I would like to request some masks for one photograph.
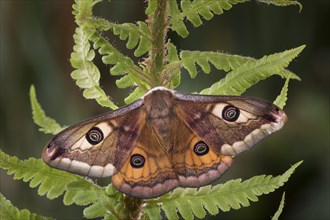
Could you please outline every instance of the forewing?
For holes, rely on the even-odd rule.
[[[241,152],[249,149],[262,139],[272,133],[282,128],[287,119],[285,113],[273,104],[267,101],[253,98],[238,97],[232,96],[215,96],[189,95],[176,93],[176,111],[178,115],[186,124],[192,130],[209,145],[214,146],[216,153],[221,154],[234,156]],[[227,110],[231,108],[238,110],[238,117],[233,120],[227,120],[230,115]]]
[[[42,156],[43,160],[49,165],[53,167],[82,175],[93,177],[105,177],[110,176],[117,172],[121,167],[124,161],[134,145],[142,127],[144,126],[145,120],[145,112],[141,109],[142,101],[138,101],[130,105],[115,111],[110,112],[82,122],[72,126],[64,130],[54,137],[47,145],[43,151]]]

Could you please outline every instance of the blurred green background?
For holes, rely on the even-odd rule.
[[[253,2],[236,5],[229,11],[197,28],[188,23],[190,34],[188,38],[182,39],[170,31],[169,36],[179,49],[220,51],[259,58],[265,55],[287,50],[304,44],[308,45],[300,56],[290,64],[289,69],[301,76],[302,82],[290,81],[289,90],[289,99],[285,108],[289,119],[284,129],[268,138],[249,151],[238,156],[230,170],[218,182],[239,178],[246,179],[259,174],[280,175],[297,161],[305,160],[284,187],[269,195],[261,196],[259,203],[252,203],[250,207],[219,214],[220,215],[209,219],[269,219],[277,210],[283,191],[286,191],[286,202],[281,219],[329,219],[329,74],[330,70],[329,23],[330,5],[328,0],[302,0],[303,10],[299,13],[299,7],[277,7]],[[86,100],[81,96],[81,91],[70,77],[72,69],[69,62],[73,44],[72,36],[75,28],[71,1],[11,1],[1,0],[1,100],[1,117],[0,148],[6,153],[23,159],[31,157],[40,158],[42,148],[52,136],[40,133],[32,120],[28,92],[31,84],[35,85],[39,100],[48,115],[54,118],[62,125],[70,125],[108,110],[100,107],[92,100]],[[37,190],[29,188],[28,184],[21,181],[15,181],[1,169],[1,192],[20,209],[26,208],[34,212],[59,219],[82,219],[82,207],[67,207],[62,204],[62,197],[52,200],[38,196]],[[111,3],[105,1],[95,7],[95,14],[118,22],[131,22],[145,19],[143,1],[116,0]],[[248,90],[244,95],[274,100],[281,90],[284,80],[274,76]],[[182,83],[178,90],[188,92],[199,91],[224,75],[213,69],[210,75],[200,74],[194,82],[185,71]],[[108,67],[102,64],[98,58],[97,62],[102,74],[101,84],[117,105],[123,105],[123,99],[129,90],[117,90],[114,83],[115,78],[109,76]],[[123,53],[132,55],[132,51],[125,49],[125,43],[110,34],[108,39]]]

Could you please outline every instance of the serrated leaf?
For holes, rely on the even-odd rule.
[[[290,78],[287,78],[283,87],[280,94],[279,94],[274,102],[274,104],[278,106],[279,108],[283,109],[283,108],[285,105],[287,100],[288,86],[288,85]]]
[[[77,69],[72,72],[71,77],[76,80],[76,85],[83,89],[84,89],[83,96],[88,99],[95,99],[100,105],[112,108],[112,109],[116,109],[118,107],[112,103],[107,96],[104,91],[99,84],[100,77],[100,73],[97,67],[92,61],[95,55],[94,51],[90,50],[90,44],[87,37],[81,28],[76,28],[76,31],[74,35],[75,46],[74,47],[74,52],[72,52],[70,61],[72,66]]]
[[[13,207],[12,203],[8,200],[0,193],[0,219],[3,220],[21,219],[28,220],[50,220],[54,218],[48,217],[47,217],[35,214],[36,213],[31,213],[30,211],[26,209],[20,210],[14,206]]]
[[[124,76],[118,80],[116,80],[116,84],[118,88],[127,88],[133,85],[134,83],[134,81],[130,75],[126,75]]]
[[[201,15],[204,19],[209,20],[213,18],[214,14],[222,14],[224,10],[229,10],[234,4],[241,3],[248,1],[249,0],[203,0],[205,1],[197,0],[181,0],[181,12],[179,8],[178,9],[177,1],[169,1],[169,14],[171,17],[169,21],[171,26],[171,29],[175,31],[182,37],[187,37],[189,33],[183,21],[185,19],[189,20],[196,28],[202,24]]]
[[[284,207],[285,199],[285,191],[282,196],[282,197],[279,208],[278,209],[272,218],[272,220],[278,220],[280,215],[281,215],[282,212]]]
[[[154,11],[155,13],[155,11],[157,7],[157,0],[149,0],[148,2],[148,6],[145,11],[145,14],[148,15],[152,14]]]
[[[33,119],[34,123],[40,126],[39,131],[41,131],[45,133],[57,134],[58,133],[63,129],[55,120],[47,116],[39,103],[36,96],[35,87],[32,85],[31,84],[30,91],[30,99],[32,111]]]
[[[193,219],[193,215],[201,218],[206,215],[205,210],[209,212],[211,215],[215,215],[219,213],[219,210],[224,211],[228,211],[231,209],[238,209],[242,207],[246,207],[250,205],[250,201],[255,202],[258,196],[272,192],[284,185],[295,170],[302,162],[302,161],[295,164],[282,175],[274,177],[269,175],[268,176],[264,175],[256,176],[242,182],[242,179],[230,180],[224,184],[220,184],[213,187],[209,186],[201,187],[198,191],[189,189],[190,188],[185,189],[179,188],[170,193],[167,194],[156,199],[146,200],[146,204],[143,211],[147,214],[152,212],[147,209],[151,208],[154,209],[156,204],[161,207],[168,219],[178,219],[177,211],[186,219]]]
[[[139,57],[146,53],[151,47],[151,37],[150,32],[146,23],[138,20],[137,24],[129,23],[125,23],[121,24],[113,23],[107,20],[99,18],[94,18],[91,22],[95,29],[105,31],[112,30],[115,35],[119,36],[119,40],[127,40],[126,46],[128,49],[132,49],[136,47],[134,54],[137,57]]]
[[[278,6],[284,6],[297,5],[299,8],[299,12],[301,12],[302,8],[303,8],[301,3],[299,1],[293,0],[258,0],[256,1],[268,4],[272,4]]]
[[[136,87],[132,93],[130,93],[130,95],[126,98],[124,100],[125,103],[128,104],[129,104],[135,101],[143,96],[144,94],[143,90],[139,87]]]
[[[225,95],[239,95],[245,92],[249,88],[261,80],[276,74],[286,78],[291,77],[283,73],[285,69],[294,58],[303,50],[305,46],[304,45],[299,47],[279,53],[277,53],[267,56],[255,61],[249,61],[237,68],[228,73],[226,77],[215,83],[209,88],[205,89],[201,92],[202,94]]]

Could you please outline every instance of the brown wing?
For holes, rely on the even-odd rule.
[[[54,137],[47,145],[43,151],[42,156],[43,160],[49,165],[53,167],[82,175],[93,177],[105,177],[110,176],[119,170],[134,145],[138,135],[145,122],[145,112],[141,111],[142,101],[138,101],[128,106],[96,117],[74,125],[64,130]]]
[[[168,192],[179,185],[178,177],[173,168],[172,161],[170,161],[164,142],[153,129],[148,122],[143,128],[130,155],[127,158],[122,167],[116,175],[112,176],[112,184],[120,191],[131,196],[146,199],[156,197]]]
[[[213,146],[215,151],[218,155],[221,153],[225,155],[235,155],[250,148],[266,136],[281,129],[287,119],[285,113],[270,102],[258,99],[230,96],[214,96],[192,95],[187,95],[179,93],[175,93],[176,101],[176,111],[179,116],[194,133],[204,140],[209,145]]]

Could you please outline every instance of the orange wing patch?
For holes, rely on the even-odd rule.
[[[115,187],[119,190],[123,192],[132,196],[145,199],[159,196],[171,190],[179,185],[179,180],[172,167],[172,165],[167,155],[159,151],[154,148],[145,146],[140,143],[138,143],[133,149],[130,155],[125,162],[121,169],[116,175],[112,176],[112,182]]]

